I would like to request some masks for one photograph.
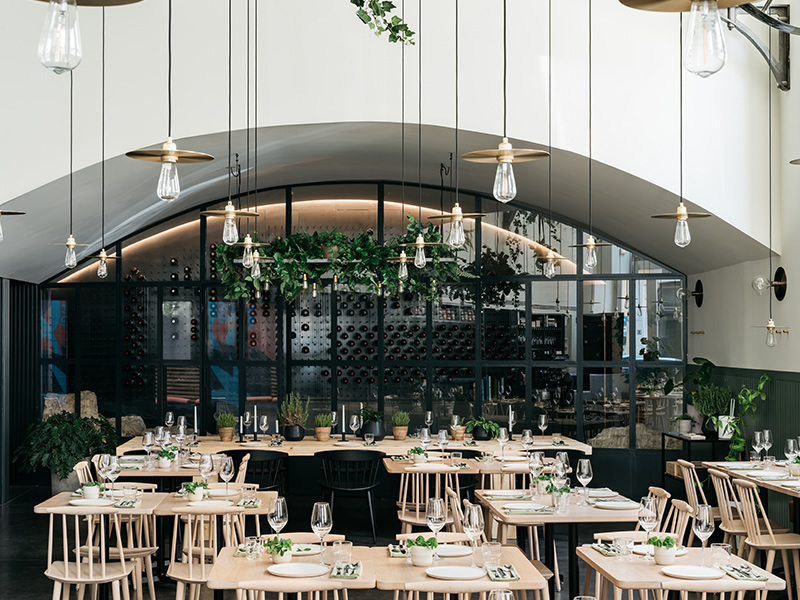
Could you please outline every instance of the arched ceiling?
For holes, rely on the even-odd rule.
[[[673,211],[678,201],[674,194],[634,176],[596,161],[593,165],[594,229],[606,239],[616,240],[688,275],[765,257],[768,249],[728,223],[715,217],[691,222],[693,242],[683,250],[673,244],[674,222],[650,219],[651,214]],[[261,188],[301,183],[370,180],[400,180],[401,129],[397,123],[350,122],[264,127],[258,131],[258,181]],[[211,153],[217,160],[205,164],[180,166],[182,193],[177,202],[166,204],[154,195],[160,166],[119,156],[106,161],[106,245],[196,206],[227,197],[227,132],[180,140],[178,147]],[[25,210],[27,216],[2,218],[5,240],[0,247],[0,276],[39,283],[63,270],[64,242],[68,234],[68,178],[64,177],[5,203],[3,210]],[[554,213],[570,223],[585,224],[588,220],[587,157],[553,148],[552,161]],[[97,164],[74,173],[74,234],[78,242],[91,245],[80,249],[79,258],[94,254],[100,249],[100,168]],[[422,126],[422,177],[424,184],[439,185],[439,166],[454,149],[452,128]],[[514,203],[527,208],[547,209],[548,159],[514,167],[520,193]],[[459,161],[460,187],[490,194],[495,170],[492,166]],[[406,182],[417,181],[417,125],[406,125]],[[495,136],[461,131],[459,152],[496,147],[498,140]],[[245,165],[246,132],[237,130],[233,135],[233,148]],[[532,146],[528,143],[512,140],[516,147]],[[697,207],[687,201],[690,212]]]

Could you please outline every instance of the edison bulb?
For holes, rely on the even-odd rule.
[[[105,259],[101,259],[98,264],[97,272],[97,276],[102,279],[106,278],[108,274],[107,263]]]
[[[407,279],[409,274],[408,273],[408,269],[407,265],[405,261],[401,261],[399,265],[398,276],[401,281]]]
[[[716,0],[692,0],[687,37],[684,47],[684,66],[690,72],[705,78],[717,72],[724,66],[726,59],[726,51],[722,25]]]
[[[414,265],[418,268],[424,268],[426,264],[427,260],[424,246],[422,247],[417,247],[414,260]]]
[[[770,281],[762,276],[757,276],[752,280],[751,285],[754,291],[759,295],[763,295],[764,292],[770,288]]]
[[[777,343],[776,336],[774,329],[769,329],[769,327],[767,331],[766,342],[765,340],[766,346],[771,348],[776,346]]]
[[[555,301],[555,311],[556,313],[560,313],[561,312],[560,301],[558,298]]]
[[[312,294],[311,292],[312,298],[316,298],[318,294],[317,285],[315,281],[313,284],[312,282]]]
[[[462,220],[456,220],[451,222],[448,240],[447,242],[450,247],[454,249],[458,249],[464,247],[466,240],[465,232],[463,222]]]
[[[590,235],[587,239],[586,243],[585,252],[585,257],[584,262],[585,268],[590,270],[597,266],[598,262],[597,258],[596,243],[596,239]]]
[[[65,266],[68,268],[74,268],[77,264],[77,258],[75,250],[76,244],[74,237],[70,234],[67,239],[66,244]]]
[[[2,231],[2,226],[0,223],[0,242],[2,242],[4,238],[3,229]]]
[[[493,192],[494,198],[500,202],[505,203],[509,202],[514,199],[517,193],[517,188],[512,165],[510,162],[502,162],[498,164],[494,183]]]
[[[547,256],[547,260],[545,263],[543,271],[546,278],[551,279],[555,276],[556,272],[556,265],[555,256],[552,250],[549,250]]]
[[[245,247],[243,255],[242,262],[243,267],[248,268],[248,269],[252,267],[254,263],[253,254],[253,250],[249,247]]]
[[[235,219],[231,218],[226,218],[224,223],[223,234],[223,242],[227,245],[233,245],[238,242],[239,236],[236,224]]]
[[[82,59],[81,40],[76,0],[50,0],[46,16],[40,37],[38,48],[39,61],[47,68],[57,74],[63,73],[71,70],[78,66]]]
[[[180,194],[180,187],[177,164],[170,162],[163,162],[157,188],[157,195],[162,201],[170,202],[178,198]]]
[[[676,225],[674,241],[677,246],[683,248],[687,246],[691,243],[691,235],[689,229],[688,220],[682,219],[679,218]]]
[[[259,279],[261,275],[260,261],[256,260],[254,256],[253,260],[253,264],[250,272],[252,279]]]

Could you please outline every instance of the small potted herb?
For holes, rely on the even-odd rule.
[[[231,442],[233,439],[236,422],[236,417],[231,413],[226,411],[219,414],[217,418],[217,425],[220,441],[227,442]]]
[[[404,411],[396,411],[392,416],[392,434],[394,439],[401,441],[406,439],[408,430],[408,426],[410,422],[410,417],[408,413]]]
[[[100,495],[101,487],[101,482],[87,482],[82,485],[82,494],[84,499],[98,499]]]
[[[663,565],[670,565],[674,563],[675,558],[677,551],[677,544],[675,539],[669,536],[661,537],[653,536],[648,539],[647,543],[653,546],[654,550],[654,556],[656,564]]]
[[[410,553],[411,561],[414,566],[431,566],[433,559],[433,550],[439,545],[435,537],[427,538],[421,535],[414,539],[408,539],[407,543]]]
[[[209,488],[206,482],[198,481],[184,483],[184,488],[187,494],[188,500],[192,502],[202,501],[205,494],[205,490]]]
[[[277,536],[267,539],[264,545],[265,550],[272,555],[272,561],[275,563],[287,563],[291,561],[293,555],[292,548],[292,543],[291,539],[285,538],[282,539]]]
[[[280,405],[277,410],[279,422],[284,426],[283,436],[288,441],[301,441],[305,436],[305,426],[309,416],[308,407],[310,402],[310,398],[303,404],[299,394],[295,393],[289,393]]]
[[[386,434],[383,423],[384,414],[380,411],[374,410],[367,404],[356,413],[361,417],[362,423],[360,434],[363,439],[365,433],[372,433],[376,442],[384,439]]]
[[[411,448],[408,452],[410,456],[415,464],[425,463],[427,461],[428,455],[422,447],[417,446]]]
[[[691,432],[692,426],[694,422],[691,416],[685,413],[684,413],[673,419],[672,423],[678,425],[680,435],[681,434],[687,434]]]
[[[486,420],[483,416],[467,421],[465,425],[465,431],[472,434],[475,440],[487,440],[495,438],[499,432],[499,425],[495,422]]]
[[[318,441],[324,442],[329,440],[332,426],[332,418],[330,412],[322,412],[315,415],[314,421],[315,429],[315,436]]]
[[[171,468],[172,462],[176,456],[174,452],[168,449],[164,449],[159,451],[157,456],[158,468],[163,469],[167,469]]]

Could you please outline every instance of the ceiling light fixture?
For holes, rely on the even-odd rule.
[[[177,163],[199,163],[214,160],[212,155],[194,151],[178,150],[172,138],[172,0],[168,0],[168,7],[168,137],[160,149],[143,149],[129,152],[125,155],[133,159],[162,163],[162,166],[157,187],[157,194],[160,199],[166,202],[172,202],[178,198],[181,191],[177,168]]]
[[[25,215],[25,212],[17,211],[4,210],[0,210],[0,216],[16,216]],[[2,242],[4,238],[3,230],[1,225],[0,227],[0,242]]]
[[[69,230],[69,234],[66,243],[66,251],[64,263],[66,267],[70,269],[77,266],[77,256],[75,250],[77,244],[72,232],[73,232],[73,165],[74,153],[73,149],[74,141],[74,78],[72,72],[70,72],[69,131]]]
[[[492,193],[497,201],[507,203],[514,199],[517,193],[517,188],[512,166],[514,162],[528,162],[548,157],[549,153],[541,150],[525,149],[514,149],[507,136],[507,0],[503,0],[503,136],[501,142],[496,149],[471,152],[463,155],[463,159],[471,162],[497,164],[496,174]]]
[[[675,244],[682,249],[691,244],[691,235],[688,222],[689,219],[710,217],[710,213],[700,212],[689,212],[683,202],[684,163],[683,158],[683,71],[682,67],[684,50],[683,41],[682,13],[679,17],[679,145],[679,204],[675,213],[664,213],[651,216],[652,218],[663,219],[677,219],[674,237]]]

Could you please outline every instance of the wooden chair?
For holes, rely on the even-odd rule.
[[[74,465],[73,470],[76,474],[80,485],[87,483],[93,482],[95,481],[91,471],[89,461],[81,461]]]
[[[677,462],[681,469],[681,474],[684,482],[688,503],[695,512],[699,504],[709,504],[705,496],[702,485],[697,474],[696,467],[693,463],[679,458]],[[712,507],[712,515],[715,522],[720,521],[721,517],[719,507]],[[691,546],[694,540],[694,530],[690,530],[687,546]]]
[[[120,528],[118,509],[111,507],[79,507],[68,506],[46,509],[50,517],[46,577],[54,581],[53,594],[54,600],[62,597],[69,598],[69,585],[77,585],[82,592],[88,586],[95,586],[108,583],[111,587],[113,600],[120,600],[120,590],[125,600],[129,598],[127,580],[133,567],[132,563],[126,561],[121,543]],[[53,553],[55,542],[55,519],[58,514],[61,518],[61,539],[62,545],[61,560],[54,560]],[[109,529],[116,534],[118,561],[109,561],[107,543]],[[81,552],[83,533],[80,525],[85,522],[88,530],[86,537],[89,556],[96,556],[99,560],[82,560],[86,553]]]
[[[776,534],[772,529],[765,509],[757,492],[757,487],[754,483],[739,479],[734,479],[733,484],[738,496],[741,508],[740,512],[745,525],[747,536],[744,541],[748,549],[747,560],[752,563],[760,550],[766,553],[766,561],[763,569],[772,574],[776,552],[780,551],[783,564],[788,598],[792,600],[791,571],[788,557],[791,553],[797,596],[800,600],[800,534],[790,533]],[[766,600],[767,590],[761,592],[760,600]]]
[[[239,465],[234,482],[235,483],[241,484],[245,483],[248,465],[250,458],[250,454],[246,453],[242,458]]]
[[[662,527],[666,524],[664,520],[668,503],[671,496],[667,491],[662,488],[651,485],[648,489],[648,497],[655,497],[658,517],[658,522],[653,532],[662,532]],[[600,532],[593,535],[594,539],[601,541],[611,541],[618,537],[629,537],[633,539],[635,543],[643,544],[650,535],[640,529],[638,522],[633,530],[621,531]]]
[[[425,514],[428,499],[437,497],[444,498],[447,514],[445,527],[449,530],[453,530],[454,524],[451,502],[444,490],[449,487],[455,491],[456,497],[460,496],[458,489],[458,469],[436,463],[408,466],[401,477],[401,489],[400,508],[398,512],[398,518],[401,523],[401,533],[411,533],[414,527],[428,527]]]

